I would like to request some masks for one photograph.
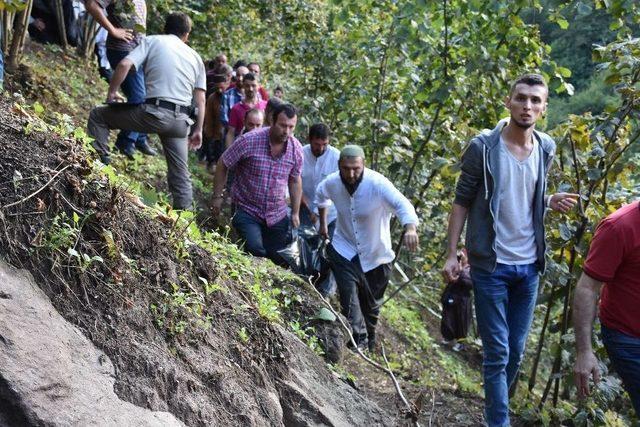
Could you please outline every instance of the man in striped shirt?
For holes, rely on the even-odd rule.
[[[216,167],[212,208],[214,217],[219,214],[223,198],[223,192],[229,168],[235,171],[231,194],[237,209],[231,222],[244,241],[246,250],[256,256],[269,258],[276,263],[285,266],[287,265],[277,252],[290,242],[290,223],[295,228],[299,226],[299,213],[302,190],[301,171],[303,161],[301,144],[293,135],[297,119],[296,109],[290,104],[282,104],[275,108],[273,115],[274,124],[270,127],[259,129],[240,136],[223,154]],[[291,219],[288,218],[285,191],[288,186],[291,202]]]

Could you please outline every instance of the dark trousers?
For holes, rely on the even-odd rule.
[[[145,101],[146,95],[146,91],[144,81],[144,75],[142,67],[129,73],[121,85],[121,89],[127,98],[127,103],[136,105],[141,104]],[[147,134],[129,130],[121,130],[118,135],[115,143],[117,148],[121,150],[131,150],[135,146],[145,145],[147,140]],[[111,49],[107,48],[106,52],[107,58],[113,70],[115,70],[119,62],[127,56],[130,52]]]
[[[202,147],[199,149],[198,154],[201,159],[205,160],[210,163],[216,163],[224,152],[224,140],[217,140],[206,138],[203,141]]]
[[[637,417],[640,417],[640,338],[628,335],[605,326],[601,324],[601,330],[602,340],[615,370],[622,380],[625,389],[629,395]]]
[[[269,258],[276,264],[281,266],[288,267],[286,261],[279,255],[277,251],[283,249],[291,242],[290,221],[289,217],[285,216],[282,220],[270,227],[263,221],[253,216],[241,209],[237,208],[232,220],[232,224],[240,236],[245,242],[245,250],[255,256]]]
[[[389,281],[391,270],[391,264],[383,264],[365,273],[362,270],[358,256],[349,260],[340,255],[330,244],[327,249],[327,255],[336,281],[342,309],[342,314],[349,320],[356,345],[366,343],[368,339],[375,342],[375,330],[384,296],[385,291]]]

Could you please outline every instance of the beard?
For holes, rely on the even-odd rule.
[[[525,130],[529,129],[535,125],[535,122],[529,123],[524,123],[516,119],[512,116],[511,119],[516,126],[524,130]]]

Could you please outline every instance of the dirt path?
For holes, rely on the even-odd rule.
[[[447,382],[446,372],[440,372],[441,378],[435,378],[432,382],[438,386],[425,386],[422,376],[423,372],[437,363],[433,354],[415,354],[407,344],[407,339],[382,323],[380,327],[380,334],[388,354],[393,352],[400,358],[404,357],[411,360],[409,371],[398,377],[404,396],[415,405],[417,399],[421,399],[421,409],[419,421],[421,426],[482,426],[482,411],[483,403],[480,398],[455,389],[455,386]],[[404,416],[404,407],[395,391],[393,383],[389,376],[367,364],[355,352],[349,351],[345,355],[343,364],[347,372],[355,376],[355,387],[388,411],[397,414],[394,423],[398,425],[412,425]],[[381,356],[377,355],[376,360],[384,364]]]

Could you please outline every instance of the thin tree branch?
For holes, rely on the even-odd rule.
[[[415,410],[409,402],[405,399],[398,382],[395,376],[392,371],[386,355],[384,344],[381,341],[381,349],[383,358],[387,367],[387,371],[389,374],[392,380],[397,393],[400,397],[403,403],[409,410],[409,412],[416,427],[420,426],[417,420],[417,414]]]
[[[392,370],[383,366],[366,356],[358,347],[351,332],[351,328],[345,324],[340,316],[331,305],[327,299],[319,292],[313,284],[309,276],[308,282],[313,290],[328,309],[332,312],[347,334],[355,351],[361,358],[374,367],[388,374],[396,386],[397,382],[397,381]],[[417,422],[417,415],[414,408],[410,405],[404,396],[398,385],[395,389],[401,400],[405,405],[411,416],[414,421],[414,425],[419,426]]]
[[[24,198],[4,206],[0,209],[5,209],[22,203],[25,202],[38,194],[51,184],[62,172],[71,166],[71,163],[60,170],[44,185],[37,190],[26,197]]]
[[[405,193],[408,188],[415,172],[415,170],[426,147],[431,138],[439,118],[440,113],[443,107],[443,103],[440,102],[437,107],[435,112],[434,117],[431,123],[430,128],[425,138],[422,142],[418,150],[414,155],[414,157],[409,173],[405,182]]]

